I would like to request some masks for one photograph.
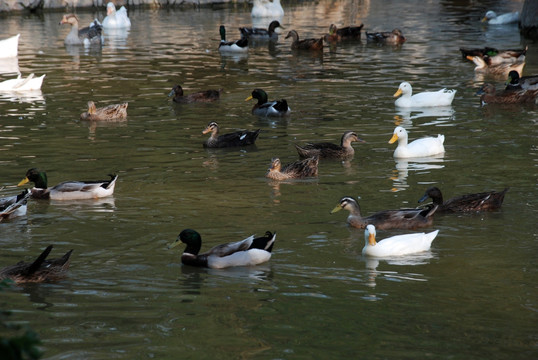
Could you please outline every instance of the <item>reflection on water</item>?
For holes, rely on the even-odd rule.
[[[441,124],[449,122],[455,119],[455,112],[451,105],[447,107],[432,107],[428,108],[406,109],[398,108],[397,115],[394,117],[396,126],[400,126],[409,127],[413,125],[413,120],[424,118],[431,118],[435,119],[430,123],[426,123],[422,125],[430,125]]]
[[[429,173],[429,170],[437,169],[441,169],[445,167],[444,165],[439,165],[439,163],[443,163],[445,154],[439,154],[434,156],[422,158],[415,158],[403,159],[395,158],[395,170],[392,171],[393,175],[389,178],[394,181],[392,190],[393,192],[405,190],[410,186],[407,183],[407,179],[410,171],[425,173]]]

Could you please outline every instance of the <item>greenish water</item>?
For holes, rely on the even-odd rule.
[[[31,166],[46,170],[51,185],[69,179],[99,179],[114,171],[120,175],[113,197],[96,201],[58,202],[30,202],[26,217],[0,224],[0,267],[33,258],[47,245],[54,244],[53,257],[74,248],[69,277],[60,283],[19,286],[2,294],[2,308],[14,310],[13,319],[37,330],[47,359],[216,358],[384,358],[529,359],[537,356],[536,275],[537,246],[536,129],[538,114],[536,106],[481,107],[474,93],[483,80],[475,77],[472,63],[462,60],[458,48],[489,45],[501,48],[529,47],[524,75],[538,74],[538,47],[520,38],[516,27],[489,28],[477,22],[487,8],[453,2],[353,2],[324,1],[288,3],[282,25],[306,37],[321,36],[331,23],[345,25],[363,22],[368,32],[400,27],[408,40],[401,48],[370,46],[363,42],[343,45],[318,57],[292,54],[283,35],[275,48],[251,47],[247,58],[221,57],[217,51],[219,24],[227,25],[230,40],[240,35],[234,28],[252,23],[248,6],[129,12],[133,25],[129,33],[108,35],[102,51],[64,48],[63,39],[69,30],[57,26],[61,13],[0,18],[2,34],[21,34],[18,65],[23,74],[47,74],[41,94],[32,99],[0,95],[0,160],[2,195],[16,193],[15,186]],[[343,195],[359,196],[363,213],[413,206],[432,183],[442,189],[446,197],[510,187],[501,210],[490,213],[436,217],[433,228],[441,231],[430,252],[396,261],[368,261],[361,256],[364,232],[347,227],[344,213],[328,214]],[[271,230],[279,233],[271,262],[257,267],[220,270],[195,269],[180,266],[180,251],[165,248],[186,227],[197,229],[204,239],[204,248]],[[311,141],[338,141],[343,131],[354,130],[366,143],[355,143],[355,157],[350,163],[321,162],[317,180],[277,183],[263,177],[272,157],[279,156],[285,164],[298,158],[293,144]],[[424,162],[395,162],[388,141],[397,122],[408,128],[411,139],[441,133],[445,135],[446,156]],[[452,108],[408,112],[395,109],[392,96],[402,80],[411,82],[416,92],[449,87],[458,90]],[[224,132],[240,129],[262,129],[256,146],[242,149],[205,150],[202,131],[209,121],[217,121]],[[257,87],[265,89],[271,98],[286,98],[293,112],[289,119],[271,120],[254,117],[245,98]],[[91,125],[78,120],[89,99],[100,105],[129,101],[127,122]],[[222,99],[214,104],[173,105],[165,95],[179,82],[187,93],[208,88],[223,88]],[[79,12],[83,24],[99,14]],[[403,231],[378,231],[380,239]],[[491,2],[499,9],[519,4]],[[501,87],[503,79],[489,79]]]

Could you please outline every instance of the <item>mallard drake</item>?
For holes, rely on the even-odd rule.
[[[0,58],[6,58],[17,57],[18,55],[18,44],[20,36],[20,34],[16,35],[3,40],[0,40]]]
[[[349,40],[360,40],[361,35],[361,31],[364,25],[362,24],[359,26],[352,26],[341,28],[337,28],[337,25],[331,24],[329,28],[329,33],[325,37],[326,42],[337,42]]]
[[[45,74],[39,77],[35,78],[35,75],[33,73],[23,79],[20,73],[16,79],[11,79],[0,82],[0,92],[23,92],[40,90],[45,76]]]
[[[267,231],[263,237],[256,237],[253,235],[243,240],[236,242],[223,244],[215,246],[205,253],[199,254],[202,243],[201,235],[196,231],[191,229],[186,229],[182,231],[174,242],[167,247],[171,249],[182,243],[187,245],[181,257],[181,262],[186,265],[219,269],[236,266],[251,266],[261,264],[270,260],[272,253],[272,249],[276,239],[276,233],[272,233]]]
[[[472,57],[477,56],[485,60],[488,65],[497,65],[503,63],[513,63],[524,60],[528,47],[528,46],[524,49],[514,49],[500,50],[493,48],[489,47],[481,48],[459,48],[463,58],[468,59],[472,61]]]
[[[326,143],[308,143],[303,146],[295,145],[298,153],[301,158],[308,158],[314,156],[319,156],[320,159],[335,159],[344,160],[352,158],[355,152],[351,144],[352,142],[361,141],[355,132],[351,131],[347,131],[342,135],[340,145],[324,142]]]
[[[275,41],[278,40],[278,33],[274,31],[278,27],[282,27],[278,20],[273,20],[269,25],[268,29],[260,28],[256,28],[240,27],[241,36],[248,38],[252,40],[271,40]]]
[[[63,16],[62,20],[60,21],[60,25],[65,24],[71,24],[71,30],[67,36],[64,41],[65,45],[82,45],[86,46],[95,45],[100,45],[103,43],[102,28],[101,24],[95,19],[90,25],[79,30],[79,20],[77,16],[73,14],[69,14]]]
[[[488,59],[486,55],[484,58],[477,56],[468,56],[467,59],[471,60],[476,66],[474,70],[476,72],[489,74],[494,75],[498,75],[506,77],[510,71],[514,70],[521,73],[525,65],[525,61],[518,60],[518,61],[511,63],[500,63],[496,64],[488,65]]]
[[[273,0],[272,2],[268,0],[253,0],[253,7],[251,13],[251,17],[267,17],[280,18],[284,16],[284,11],[281,5],[280,0]]]
[[[433,222],[433,215],[438,207],[411,209],[387,210],[377,212],[367,217],[362,217],[359,204],[353,197],[346,196],[341,199],[339,203],[330,213],[334,213],[343,209],[348,210],[350,214],[347,219],[349,225],[356,228],[365,228],[368,224],[372,224],[381,229],[413,229],[431,226]]]
[[[450,106],[455,96],[457,90],[451,90],[443,89],[433,92],[423,92],[413,95],[412,94],[412,86],[407,82],[402,82],[393,97],[402,96],[395,101],[395,105],[399,107],[423,107],[446,106]]]
[[[108,175],[112,178],[109,180],[87,181],[65,181],[53,187],[47,188],[47,177],[45,172],[40,171],[35,168],[27,170],[26,177],[17,186],[21,186],[29,182],[34,182],[34,188],[30,190],[33,198],[43,199],[62,200],[94,199],[109,196],[113,194],[118,175]]]
[[[368,42],[373,42],[383,44],[396,45],[403,44],[406,40],[406,39],[400,29],[394,29],[390,32],[374,32],[372,33],[366,32],[366,38]]]
[[[219,29],[221,38],[219,45],[219,52],[223,53],[248,53],[248,38],[243,37],[239,40],[227,42],[226,39],[226,33],[225,26],[221,25]]]
[[[418,202],[420,203],[431,197],[433,204],[438,206],[437,212],[442,213],[469,212],[486,211],[495,210],[501,207],[505,195],[509,188],[506,188],[501,192],[493,191],[463,195],[452,198],[446,201],[443,201],[443,197],[439,188],[435,187],[429,187],[426,191],[423,197]]]
[[[283,167],[279,158],[273,158],[270,166],[267,173],[266,172],[266,177],[274,180],[278,180],[297,179],[309,177],[316,177],[318,174],[318,170],[319,156],[314,156],[303,160],[299,160],[286,165]]]
[[[512,90],[510,91],[517,90],[515,91],[522,90],[533,90],[538,89],[538,75],[520,77],[518,71],[510,71],[508,75],[508,79],[506,83],[506,90]]]
[[[431,137],[426,137],[415,140],[408,144],[408,133],[403,127],[399,126],[394,129],[393,135],[389,141],[389,145],[398,140],[398,145],[394,152],[393,157],[398,158],[427,157],[433,155],[440,154],[445,152],[444,145],[444,135],[439,134],[437,138]]]
[[[81,114],[80,116],[80,120],[97,121],[121,120],[127,118],[127,111],[128,103],[115,104],[109,105],[105,107],[100,108],[96,108],[94,101],[88,101],[88,111]]]
[[[370,224],[365,229],[365,245],[362,251],[363,256],[380,257],[386,257],[399,256],[423,252],[429,250],[433,241],[439,233],[439,229],[429,233],[417,233],[393,236],[376,242],[376,230],[375,226]]]
[[[26,189],[19,194],[15,196],[0,198],[0,221],[26,215],[27,207],[27,201],[30,195],[30,191]]]
[[[56,259],[46,260],[53,247],[51,244],[31,263],[26,263],[21,261],[14,265],[8,266],[0,270],[0,280],[6,279],[10,279],[19,284],[24,283],[32,283],[57,281],[65,277],[70,264],[70,257],[73,251],[71,250],[61,257]]]
[[[497,15],[493,10],[492,12],[491,10],[486,12],[485,16],[481,19],[481,22],[487,22],[488,24],[497,25],[515,23],[519,21],[520,15],[518,11],[514,12],[506,13],[499,15]]]
[[[323,51],[323,42],[324,38],[322,37],[318,39],[311,38],[299,40],[299,34],[294,30],[292,30],[287,34],[286,39],[291,37],[293,41],[292,40],[291,49],[294,50],[302,50],[319,51]]]
[[[497,93],[495,86],[489,83],[485,83],[475,94],[480,95],[481,105],[490,104],[509,104],[530,103],[535,102],[538,96],[538,87],[536,88],[524,90],[504,90]]]
[[[268,95],[264,90],[260,89],[256,89],[252,91],[250,96],[245,99],[245,101],[249,101],[253,99],[253,98],[259,101],[252,107],[252,114],[259,116],[268,116],[277,117],[289,115],[291,111],[285,99],[270,101],[268,101]]]
[[[260,129],[253,131],[243,130],[225,134],[219,136],[219,127],[217,122],[211,121],[207,126],[205,130],[203,130],[203,134],[211,133],[210,137],[203,144],[204,147],[211,148],[219,148],[241,146],[253,145],[259,135]]]
[[[173,95],[173,101],[177,103],[182,103],[205,102],[212,102],[218,100],[222,91],[222,89],[217,90],[211,89],[203,91],[192,93],[184,96],[184,91],[180,85],[175,85],[169,95],[167,96],[172,97]]]
[[[127,9],[122,5],[117,12],[114,3],[108,2],[106,7],[107,9],[107,14],[102,23],[102,27],[110,29],[122,29],[131,27],[131,22],[129,18],[127,13]]]

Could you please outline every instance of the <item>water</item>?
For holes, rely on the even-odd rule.
[[[13,321],[31,326],[41,337],[46,359],[203,358],[389,358],[528,359],[536,356],[536,216],[537,109],[533,106],[481,107],[474,93],[484,80],[474,76],[472,63],[462,60],[457,48],[489,45],[501,48],[529,47],[524,74],[538,74],[538,47],[520,38],[516,27],[489,28],[477,22],[486,9],[519,9],[521,2],[496,2],[480,7],[452,2],[357,2],[324,0],[316,2],[285,2],[284,28],[297,30],[302,38],[323,35],[331,23],[343,25],[363,23],[368,31],[401,28],[408,40],[401,48],[346,44],[320,57],[292,54],[283,35],[275,48],[252,47],[247,58],[221,57],[217,51],[219,24],[228,25],[228,39],[238,38],[237,26],[251,24],[249,7],[242,5],[195,9],[130,11],[133,27],[127,34],[109,34],[101,52],[65,48],[62,42],[69,29],[57,26],[62,14],[48,13],[41,17],[12,15],[1,19],[2,38],[21,32],[18,67],[22,73],[47,74],[42,92],[32,98],[0,96],[0,158],[2,195],[16,193],[15,185],[31,166],[46,170],[51,185],[70,179],[100,179],[113,172],[120,175],[114,197],[97,201],[63,202],[30,202],[27,217],[0,224],[1,266],[34,258],[47,245],[54,244],[53,257],[74,248],[69,278],[58,283],[19,286],[2,294],[2,308],[14,310]],[[363,212],[413,206],[431,184],[440,187],[446,197],[510,187],[502,209],[491,213],[436,217],[433,228],[441,231],[430,252],[396,261],[368,261],[361,256],[364,232],[345,226],[345,213],[328,214],[343,195],[359,196]],[[192,269],[180,265],[180,251],[165,248],[187,226],[201,231],[205,248],[270,230],[279,233],[272,261],[258,267],[221,270]],[[278,155],[285,164],[296,159],[294,144],[312,141],[338,141],[344,130],[354,129],[366,143],[355,143],[356,155],[350,163],[321,162],[319,179],[286,183],[269,182],[263,177],[271,158]],[[397,122],[409,129],[410,139],[441,133],[445,135],[446,156],[424,161],[395,162],[388,141]],[[402,80],[412,82],[415,92],[450,87],[458,91],[452,108],[408,112],[395,109],[392,96]],[[209,121],[218,121],[223,131],[262,128],[256,147],[242,149],[204,150],[201,132]],[[252,103],[243,101],[257,87],[265,89],[271,98],[287,98],[293,113],[285,120],[258,119],[250,114]],[[78,120],[89,99],[100,105],[129,101],[128,121],[93,125]],[[165,96],[177,82],[188,92],[211,88],[223,88],[222,99],[218,103],[175,106]],[[105,14],[78,12],[83,24]],[[403,231],[378,231],[380,239]],[[500,87],[504,79],[488,79]]]

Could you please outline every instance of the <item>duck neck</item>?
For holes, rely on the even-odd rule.
[[[47,189],[47,182],[48,184],[46,173],[42,172],[40,172],[34,177],[32,177],[31,181],[34,182],[34,187],[36,188],[43,189]]]

